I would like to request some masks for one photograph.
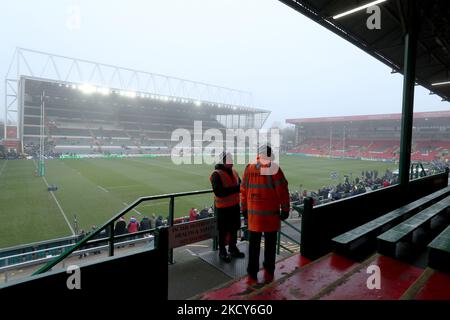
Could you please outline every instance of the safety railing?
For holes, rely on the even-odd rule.
[[[55,256],[63,253],[65,249],[72,247],[76,242],[69,244],[47,248],[37,250],[30,252],[20,253],[2,257],[0,257],[0,273],[3,267],[18,265],[27,262],[31,263],[35,260],[39,260],[46,257],[50,255]],[[135,238],[145,234],[152,233],[156,230],[154,229],[147,229],[134,233],[130,234],[116,235],[114,237],[115,240],[124,238],[128,237],[131,238]],[[88,241],[86,245],[92,246],[98,243],[108,241],[107,237],[103,238]],[[33,259],[29,259],[29,256],[33,256]]]
[[[290,235],[286,232],[283,231],[283,228],[281,228],[277,235],[277,254],[279,255],[282,248],[291,253],[292,253],[296,252],[281,244],[281,238],[282,236],[288,239],[300,247],[300,242],[301,230],[286,220],[285,220],[283,221],[282,222],[282,226],[284,225],[288,227],[297,233],[298,233],[298,239],[296,239]],[[293,211],[297,211],[299,214],[300,218],[301,214],[300,210],[303,209],[303,205],[300,205],[292,203],[291,206],[293,210]]]
[[[114,256],[114,238],[115,240],[114,231],[114,225],[117,220],[131,211],[143,202],[165,199],[169,199],[169,211],[168,226],[173,226],[174,222],[175,198],[212,193],[211,189],[207,190],[203,190],[168,194],[142,197],[139,198],[117,214],[100,227],[86,236],[72,247],[68,248],[60,255],[49,262],[32,275],[41,274],[50,270],[69,256],[75,251],[84,246],[91,240],[98,235],[104,230],[108,230],[109,237],[107,238],[108,246],[109,256]],[[169,255],[169,262],[173,263],[173,250],[170,250]],[[102,238],[94,241],[105,241]],[[126,234],[125,236],[130,236],[130,234]]]
[[[32,260],[5,266],[0,267],[0,274],[3,274],[5,284],[9,279],[9,272],[21,269],[35,266],[52,261],[55,257],[55,255],[50,255],[43,257]],[[99,245],[97,246],[90,247],[86,249],[78,250],[71,253],[68,257],[71,257],[79,255],[80,257],[84,257],[88,254],[93,253],[104,251],[110,247],[107,245]],[[133,245],[141,243],[152,243],[155,237],[152,235],[148,237],[121,241],[114,244],[115,248],[121,248],[126,246]],[[139,233],[143,234],[147,234],[152,233],[156,229],[150,229],[152,230],[147,230],[137,233],[121,235],[114,238],[117,239],[128,237],[135,237],[139,235]],[[104,242],[108,240],[106,237],[102,239],[94,240],[88,242],[87,245],[91,245],[100,242]],[[72,246],[74,244],[70,245],[62,246],[65,248]],[[61,265],[64,269],[64,260]]]
[[[76,244],[78,236],[71,236],[62,238],[48,240],[7,248],[0,250],[0,273],[3,267],[17,265],[27,262],[31,262],[35,260],[40,260],[50,255],[55,256],[61,254],[66,249]],[[185,216],[174,219],[174,224],[181,223],[189,221],[189,216]],[[107,237],[100,240],[92,240],[88,242],[89,245],[100,241],[108,241]],[[145,233],[153,231],[156,229],[149,229],[141,233]],[[138,232],[132,234],[135,236],[141,234]],[[122,236],[115,236],[115,239],[118,239]],[[66,243],[64,244],[57,244],[59,243]]]
[[[99,242],[107,243],[108,251],[109,256],[114,256],[115,240],[118,239],[133,236],[137,236],[141,233],[126,234],[118,236],[114,236],[114,226],[116,221],[144,202],[165,199],[169,199],[169,207],[168,226],[174,226],[175,198],[212,193],[212,189],[207,190],[203,190],[160,195],[141,197],[139,198],[117,214],[100,227],[90,233],[74,245],[68,248],[61,254],[36,271],[34,275],[43,273],[48,271],[68,257],[76,251],[86,245]],[[299,245],[300,242],[284,232],[280,231],[278,237],[278,254],[280,247],[283,247],[280,242],[280,236],[282,235]],[[288,222],[283,220],[284,224],[300,234],[300,230]],[[107,231],[108,237],[100,239],[93,239],[103,231]],[[169,262],[173,264],[173,249],[169,249]],[[147,233],[155,229],[142,231],[142,233]],[[243,226],[240,230],[245,230],[247,226]],[[217,247],[217,243],[212,246]]]
[[[49,252],[53,252],[53,247],[57,251],[59,247],[66,246],[70,246],[76,244],[77,237],[75,236],[66,237],[46,240],[32,243],[24,244],[6,248],[0,250],[0,267],[16,263],[34,260],[35,259],[44,257],[44,254],[46,250]]]

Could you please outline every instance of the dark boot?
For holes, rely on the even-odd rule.
[[[219,252],[219,258],[226,263],[230,263],[231,262],[231,258],[230,255],[228,255],[226,251],[224,252],[220,251],[222,252]]]
[[[237,247],[234,247],[229,249],[229,254],[230,252],[231,257],[236,258],[245,258],[245,255],[242,251],[241,253]]]

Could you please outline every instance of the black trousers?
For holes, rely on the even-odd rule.
[[[219,252],[224,254],[227,252],[226,249],[226,240],[227,234],[230,234],[229,244],[229,252],[232,252],[237,250],[237,245],[236,247],[237,241],[237,230],[230,231],[228,230],[219,229]]]
[[[262,232],[257,232],[249,231],[249,257],[247,270],[248,274],[252,275],[256,275],[259,270],[259,261],[261,242]],[[268,273],[273,275],[275,270],[276,250],[277,236],[277,232],[264,232],[265,245],[264,248],[264,260],[263,264],[264,268]]]

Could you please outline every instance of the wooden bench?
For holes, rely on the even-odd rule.
[[[448,273],[450,273],[450,225],[445,230],[436,237],[428,246],[429,250],[428,259],[428,266],[435,269]]]
[[[397,254],[397,243],[404,241],[412,241],[414,232],[420,228],[429,228],[431,225],[431,220],[436,217],[440,216],[442,213],[446,213],[448,208],[450,207],[450,196],[449,196],[425,209],[377,237],[378,252],[385,255],[390,256],[395,258]]]
[[[333,250],[341,254],[349,256],[353,255],[357,251],[367,247],[373,250],[376,237],[424,208],[433,204],[445,197],[450,193],[450,187],[446,187],[431,194],[390,212],[349,231],[342,234],[332,239]]]

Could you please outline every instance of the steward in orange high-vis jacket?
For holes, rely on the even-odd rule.
[[[274,158],[271,147],[267,145],[263,145],[258,150],[257,161],[246,166],[241,185],[241,207],[244,217],[248,215],[249,247],[249,259],[247,269],[249,282],[257,281],[257,275],[259,268],[260,245],[262,233],[264,233],[265,244],[264,249],[264,256],[265,282],[272,282],[275,269],[276,247],[277,232],[280,230],[280,220],[284,220],[289,216],[290,206],[290,200],[288,188],[288,183],[280,167],[276,163],[272,162]]]
[[[237,232],[241,225],[240,214],[240,185],[241,181],[237,172],[233,167],[232,154],[223,152],[220,156],[220,163],[217,164],[210,178],[214,194],[215,214],[217,218],[217,224],[219,235],[219,258],[224,262],[229,263],[232,257],[237,258],[244,258],[245,254],[239,251],[237,247]],[[228,239],[228,254],[226,249],[227,237]]]

